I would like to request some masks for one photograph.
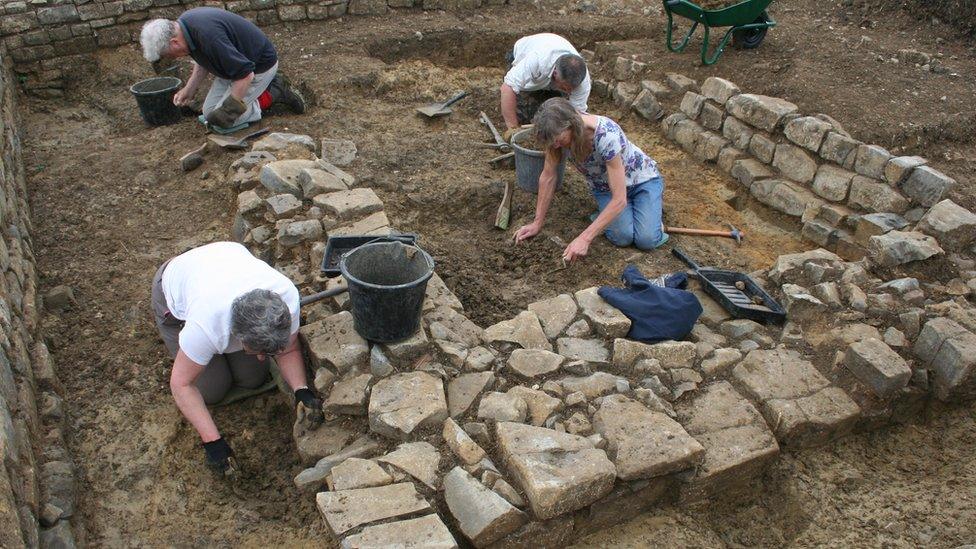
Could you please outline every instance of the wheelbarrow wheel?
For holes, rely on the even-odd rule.
[[[758,47],[763,41],[768,31],[768,27],[765,26],[761,27],[736,31],[733,34],[733,46],[739,49],[753,49]],[[764,24],[768,22],[768,18],[765,10],[752,24]]]

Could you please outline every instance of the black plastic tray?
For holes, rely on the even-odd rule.
[[[340,276],[339,262],[343,254],[368,243],[379,242],[399,242],[411,245],[416,244],[417,235],[413,233],[404,233],[379,236],[375,235],[354,235],[329,237],[327,242],[321,270],[327,277]]]
[[[786,312],[777,301],[773,298],[747,275],[739,272],[700,267],[689,257],[677,248],[673,248],[672,253],[693,268],[706,293],[715,300],[734,317],[748,319],[760,322],[770,322],[781,324],[786,321]],[[736,288],[735,282],[741,282],[745,285],[743,290]],[[753,302],[753,296],[757,297],[762,301],[761,305]]]

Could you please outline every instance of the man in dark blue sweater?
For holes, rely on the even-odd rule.
[[[297,114],[305,111],[305,103],[300,93],[286,82],[278,73],[277,52],[267,36],[252,22],[236,14],[217,8],[202,7],[185,11],[177,21],[162,19],[151,20],[143,26],[140,37],[145,58],[153,63],[162,57],[175,58],[190,55],[195,63],[192,73],[186,84],[173,98],[177,106],[187,105],[208,73],[215,77],[203,105],[203,113],[208,123],[224,128],[260,120],[263,111],[275,104],[282,104]]]

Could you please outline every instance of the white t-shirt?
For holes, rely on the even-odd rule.
[[[550,89],[551,77],[558,58],[566,54],[579,55],[576,49],[564,38],[556,34],[542,33],[521,38],[515,44],[513,52],[514,59],[511,67],[503,81],[517,93]],[[591,80],[588,70],[584,80],[571,93],[568,100],[580,112],[587,112],[587,102],[591,87]]]
[[[267,289],[282,297],[292,315],[291,334],[297,333],[300,323],[299,311],[300,299],[298,290],[288,278],[264,262],[254,257],[243,245],[232,242],[217,242],[193,249],[172,259],[164,270],[161,283],[170,314],[185,323],[179,335],[179,346],[186,356],[196,364],[207,365],[215,354],[229,353],[244,350],[241,341],[231,336],[231,306],[235,298],[254,289]]]

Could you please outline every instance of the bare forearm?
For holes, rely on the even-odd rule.
[[[519,127],[519,122],[517,114],[517,99],[514,90],[506,84],[503,84],[500,89],[500,94],[501,98],[500,103],[501,112],[507,128],[515,128]]]
[[[304,362],[299,348],[294,351],[279,355],[275,358],[282,376],[292,390],[294,390],[300,387],[307,386],[307,380]]]
[[[208,73],[206,69],[195,63],[193,65],[193,69],[187,83],[186,87],[190,90],[195,91]]]
[[[596,218],[580,235],[591,242],[599,235],[603,232],[606,227],[623,211],[626,206],[626,197],[612,199]]]
[[[546,174],[544,171],[539,180],[535,218],[534,220],[540,227],[543,225],[554,196],[555,188],[555,176]]]
[[[240,79],[233,82],[231,86],[231,95],[242,101],[246,93],[247,89],[254,77],[253,72]]]
[[[198,433],[203,442],[210,442],[220,438],[220,434],[198,389],[193,385],[171,386],[171,391],[177,406],[183,415]]]

